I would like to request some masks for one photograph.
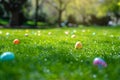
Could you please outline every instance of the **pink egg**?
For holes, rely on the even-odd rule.
[[[93,61],[93,64],[99,67],[107,67],[107,63],[102,59],[97,57],[97,59],[96,57]]]

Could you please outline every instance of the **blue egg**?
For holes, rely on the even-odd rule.
[[[6,61],[13,60],[15,58],[14,53],[10,52],[3,52],[5,53],[1,54],[0,59],[2,61]]]

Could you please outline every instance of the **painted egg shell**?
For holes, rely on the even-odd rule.
[[[65,34],[68,35],[70,33],[67,31],[65,31]]]
[[[76,35],[72,35],[71,38],[76,38]]]
[[[82,43],[78,41],[77,43],[76,41],[75,48],[77,49],[81,49],[82,47]]]
[[[11,34],[8,32],[7,31],[6,36],[9,36]]]
[[[102,59],[97,57],[97,58],[94,59],[93,64],[99,67],[101,66],[102,67],[107,67],[107,63]]]
[[[0,59],[2,61],[6,61],[13,60],[15,58],[14,53],[10,52],[3,52],[5,53],[1,54]]]
[[[28,35],[26,32],[25,36],[27,37]]]
[[[48,32],[48,35],[51,35],[52,33],[53,32]]]
[[[20,43],[19,39],[16,39],[12,42],[15,44],[19,44]]]

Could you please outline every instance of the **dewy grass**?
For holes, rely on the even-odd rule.
[[[120,28],[118,27],[113,27],[115,28],[109,27],[85,27],[79,28],[68,28],[58,29],[60,28],[54,29],[47,29],[43,30],[35,29],[37,30],[27,29],[23,30],[17,29],[1,29],[0,32],[0,54],[1,54],[8,51],[13,52],[15,55],[15,59],[12,61],[8,61],[4,62],[0,61],[0,80],[120,80]],[[103,59],[104,59],[108,66],[105,68],[100,69],[96,66],[93,65],[93,61],[95,57],[99,57]],[[75,49],[75,43],[79,40],[82,44],[82,49]],[[19,39],[21,43],[16,45],[12,43],[14,39]],[[77,36],[75,38],[71,38],[73,34]],[[66,35],[65,32],[69,32]],[[26,37],[25,34],[29,34]]]

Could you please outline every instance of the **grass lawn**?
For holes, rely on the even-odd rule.
[[[7,51],[14,52],[15,56],[15,59],[11,61],[6,61],[4,62],[0,61],[0,80],[120,80],[120,27],[81,27],[77,28],[70,28],[44,29],[40,30],[34,29],[26,30],[28,29],[0,29],[0,54]],[[108,65],[106,68],[102,68],[100,69],[92,64],[95,57],[100,57],[105,60]],[[74,45],[77,41],[81,41],[83,48],[81,49],[75,49]],[[17,45],[13,44],[13,39],[19,39],[21,43]],[[77,35],[76,36],[75,38],[71,38],[72,33],[73,34]],[[28,37],[24,36],[24,34],[28,34]],[[67,35],[64,33],[66,32],[70,33]]]

